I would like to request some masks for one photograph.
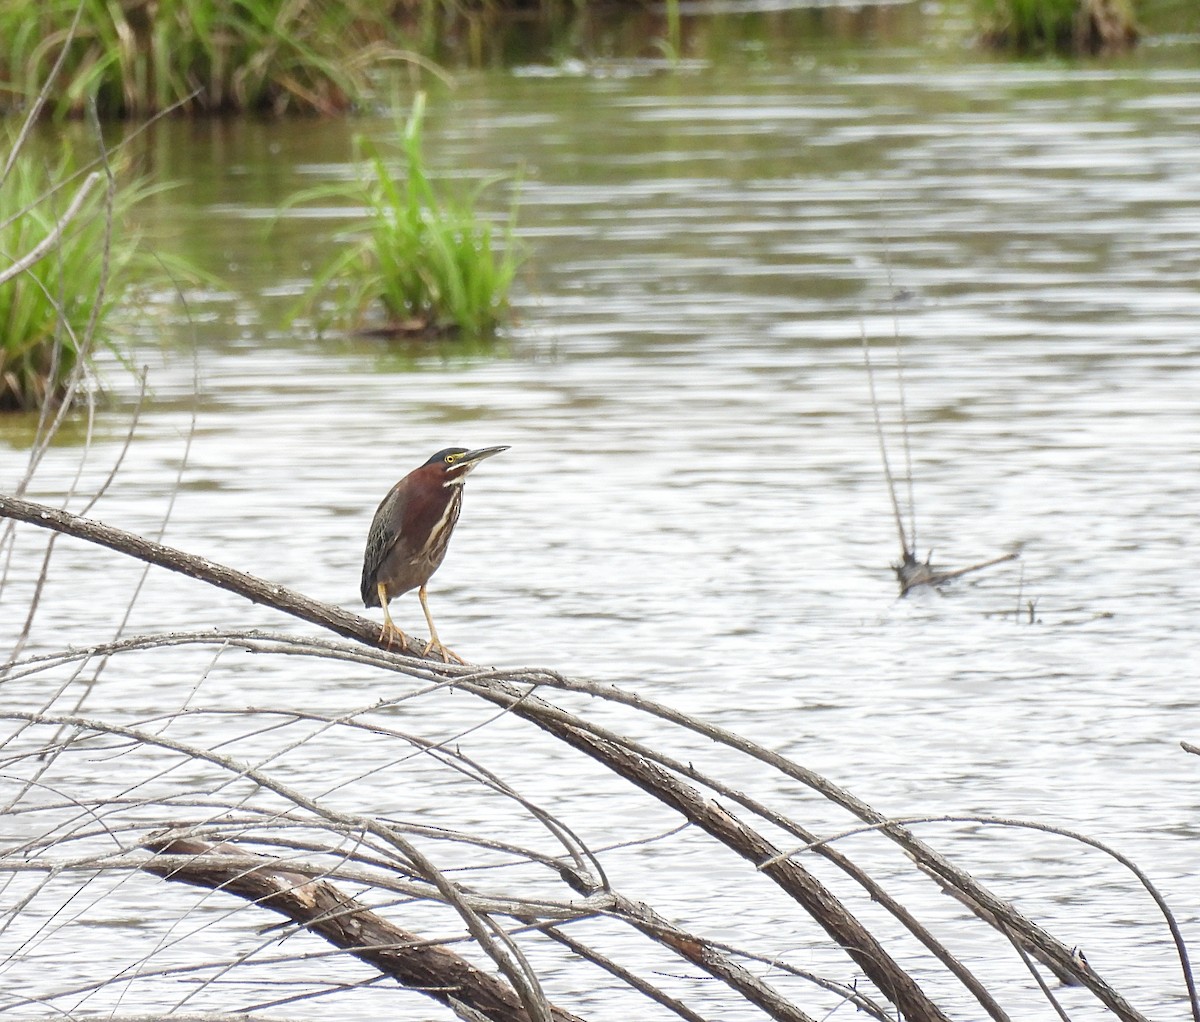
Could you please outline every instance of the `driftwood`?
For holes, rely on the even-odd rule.
[[[893,566],[900,588],[901,596],[907,595],[910,590],[922,586],[936,588],[965,575],[1002,563],[1017,559],[1019,555],[1013,552],[962,568],[950,570],[937,567],[931,563],[932,554],[928,555],[925,561],[920,561],[912,551],[906,548],[902,552],[901,561]]]
[[[820,775],[725,730],[624,690],[565,678],[549,670],[511,672],[423,659],[412,646],[400,653],[382,648],[377,623],[224,566],[49,507],[0,495],[0,515],[93,542],[231,591],[351,639],[351,644],[250,632],[141,637],[62,655],[63,662],[166,644],[205,643],[358,662],[469,693],[535,725],[641,789],[758,869],[818,923],[903,1018],[919,1022],[947,1019],[947,1015],[834,893],[799,862],[802,853],[821,854],[862,886],[963,983],[986,1014],[1000,1022],[1010,1017],[969,970],[849,858],[793,821],[697,770],[555,705],[535,693],[547,689],[585,693],[630,707],[728,747],[822,795],[898,845],[924,872],[1062,978],[1086,987],[1120,1019],[1141,1022],[1142,1016],[1079,955],[920,840],[909,826],[883,815]],[[65,715],[0,711],[0,718],[112,736],[185,754],[277,792],[304,812],[348,833],[362,834],[379,869],[401,870],[414,880],[375,880],[382,890],[407,882],[459,913],[475,942],[489,954],[503,978],[467,972],[453,954],[407,958],[425,939],[387,922],[324,880],[347,874],[329,867],[307,870],[253,853],[226,839],[188,831],[140,841],[166,858],[141,860],[136,867],[166,877],[226,890],[265,905],[433,997],[428,985],[454,988],[452,995],[486,1018],[550,1020],[573,1017],[548,1003],[496,915],[503,915],[554,938],[686,1019],[701,1016],[562,932],[560,922],[599,913],[635,928],[700,968],[773,1018],[802,1022],[812,1017],[738,962],[745,955],[671,925],[610,887],[592,856],[551,820],[540,818],[569,851],[568,860],[546,861],[580,898],[556,907],[491,903],[443,877],[394,826],[367,817],[334,813],[247,764],[141,729]],[[703,790],[798,837],[805,847],[783,851],[752,824]],[[861,1009],[878,1018],[888,1017],[868,999],[847,993]],[[345,919],[355,920],[368,939],[351,945]],[[195,871],[179,859],[185,850],[196,851]]]

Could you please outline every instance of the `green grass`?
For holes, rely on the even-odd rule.
[[[1132,0],[976,0],[984,28],[984,39],[989,45],[1021,52],[1058,52],[1095,53],[1126,49],[1136,41],[1137,35]]]
[[[115,349],[108,328],[111,313],[126,293],[131,280],[149,268],[149,257],[140,251],[137,236],[126,227],[129,211],[151,190],[141,181],[110,187],[103,172],[84,177],[76,172],[69,152],[53,166],[25,151],[20,151],[0,186],[0,276],[62,228],[60,234],[38,260],[0,285],[0,410],[33,409],[64,398],[74,371],[99,344]]]
[[[508,314],[508,296],[519,262],[512,215],[500,228],[475,212],[481,188],[453,191],[434,185],[425,167],[422,139],[425,99],[420,93],[400,134],[398,170],[375,143],[357,139],[364,175],[358,184],[317,189],[296,197],[293,202],[334,198],[366,208],[366,218],[348,241],[346,250],[317,275],[306,305],[315,309],[332,284],[337,284],[332,312],[323,319],[362,329],[373,311],[383,313],[382,333],[424,335],[459,333],[476,338],[489,336]]]
[[[12,108],[29,102],[45,82],[58,55],[66,47],[66,61],[53,86],[50,109],[59,116],[81,115],[93,94],[101,116],[142,117],[180,104],[185,112],[340,112],[364,100],[370,93],[369,69],[378,60],[401,55],[383,43],[394,32],[386,4],[369,0],[38,0],[34,4],[0,0],[0,81],[7,82],[8,98],[0,91],[0,106]],[[69,29],[82,3],[81,15],[73,35]]]

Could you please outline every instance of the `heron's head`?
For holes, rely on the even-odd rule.
[[[462,485],[470,471],[487,458],[509,449],[508,445],[477,449],[477,450],[455,447],[445,449],[433,455],[421,468],[422,475],[429,474],[432,478],[439,479],[442,486]]]

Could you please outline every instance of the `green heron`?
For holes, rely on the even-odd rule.
[[[380,636],[405,635],[393,625],[387,605],[392,598],[417,588],[431,637],[423,653],[427,655],[435,647],[447,663],[452,654],[440,642],[426,601],[426,584],[445,558],[449,540],[461,510],[463,486],[470,471],[487,458],[508,449],[507,445],[470,451],[459,447],[443,449],[399,481],[387,494],[376,511],[367,537],[360,593],[366,607],[382,606],[385,624]]]

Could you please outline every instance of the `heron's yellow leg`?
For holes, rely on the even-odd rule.
[[[438,636],[428,607],[426,587],[422,585],[419,590],[418,595],[429,629],[431,638],[424,650],[424,655],[428,655],[431,650],[436,648],[441,655],[444,662],[449,663],[452,658],[459,663],[466,663],[463,659],[443,645]]]
[[[384,617],[384,624],[381,630],[380,641],[386,643],[386,647],[390,650],[393,641],[398,635],[402,646],[407,645],[407,636],[395,626],[390,616],[388,604],[388,597],[385,584],[381,582],[377,584],[377,590]]]

